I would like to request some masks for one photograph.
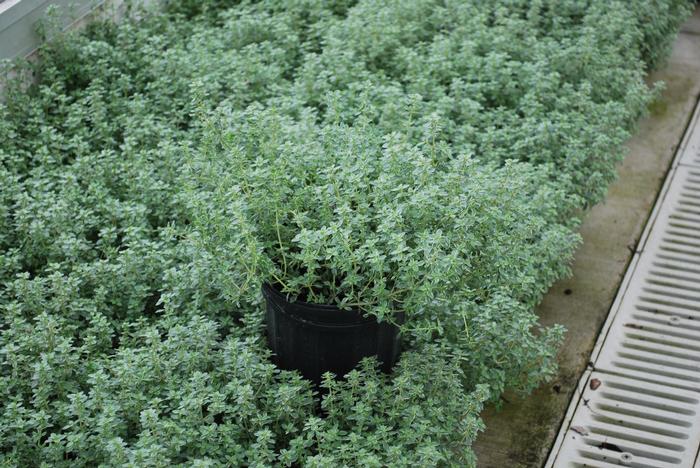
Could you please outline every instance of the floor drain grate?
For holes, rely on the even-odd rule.
[[[700,111],[697,110],[656,205],[591,359],[591,369],[583,376],[546,467],[611,467],[628,466],[640,468],[700,467],[698,456],[700,444]]]
[[[595,467],[628,466],[649,468],[654,467],[691,467],[695,457],[700,436],[700,393],[604,372],[594,371],[588,375],[587,384],[581,396],[573,418],[567,428],[558,455],[551,466],[560,467]]]

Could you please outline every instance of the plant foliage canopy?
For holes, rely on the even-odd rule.
[[[505,390],[529,392],[553,374],[562,327],[540,327],[533,309],[553,282],[568,273],[581,211],[604,198],[626,139],[658,89],[644,83],[645,72],[660,63],[692,4],[682,0],[317,1],[170,1],[164,3],[164,12],[135,11],[121,23],[97,22],[79,34],[56,35],[39,52],[39,61],[15,69],[24,77],[8,79],[0,114],[0,466],[475,466],[471,443],[483,426],[478,416],[485,401],[497,401]],[[383,375],[369,359],[341,380],[326,376],[323,396],[297,374],[275,368],[265,347],[259,286],[269,280],[293,297],[357,308],[388,321],[397,309],[406,311],[405,352],[392,376]]]

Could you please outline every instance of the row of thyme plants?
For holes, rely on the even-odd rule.
[[[471,444],[483,425],[478,416],[485,401],[497,401],[506,389],[527,393],[553,374],[561,327],[540,328],[532,309],[555,280],[568,273],[580,212],[603,198],[628,135],[654,95],[642,78],[662,59],[691,4],[680,0],[502,0],[490,2],[269,0],[241,2],[166,2],[162,12],[139,11],[118,24],[99,21],[80,34],[54,35],[35,63],[18,67],[23,77],[8,79],[0,117],[0,464],[11,466],[171,466],[394,466],[475,465]],[[391,304],[400,302],[406,313],[403,355],[391,376],[383,375],[369,359],[343,380],[325,379],[322,395],[296,373],[275,369],[265,345],[259,283],[274,274],[296,296],[358,306],[383,319],[391,319]],[[318,282],[334,285],[316,298],[308,296]]]

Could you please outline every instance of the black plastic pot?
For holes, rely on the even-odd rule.
[[[359,310],[342,310],[335,306],[312,304],[299,301],[290,303],[285,296],[267,283],[262,289],[266,302],[267,336],[269,345],[274,354],[273,358],[278,367],[287,370],[297,370],[306,378],[318,384],[325,372],[330,371],[340,378],[348,373],[365,357],[377,356],[383,371],[389,373],[398,358],[400,351],[400,339],[398,326],[386,322],[378,323],[374,317],[364,317]]]

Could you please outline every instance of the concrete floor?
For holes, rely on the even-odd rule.
[[[475,442],[479,468],[510,468],[541,467],[546,459],[579,378],[586,366],[596,338],[612,304],[618,288],[671,162],[700,94],[700,6],[692,19],[685,24],[674,46],[673,52],[665,67],[651,74],[649,82],[662,81],[666,83],[666,91],[650,108],[650,116],[641,122],[637,135],[628,142],[629,154],[619,168],[619,179],[611,186],[606,201],[592,209],[585,218],[581,228],[583,244],[577,253],[573,268],[573,277],[555,284],[537,310],[544,325],[561,324],[569,330],[559,355],[560,368],[556,379],[524,399],[506,396],[507,401],[499,412],[490,407],[484,412],[487,429]]]

